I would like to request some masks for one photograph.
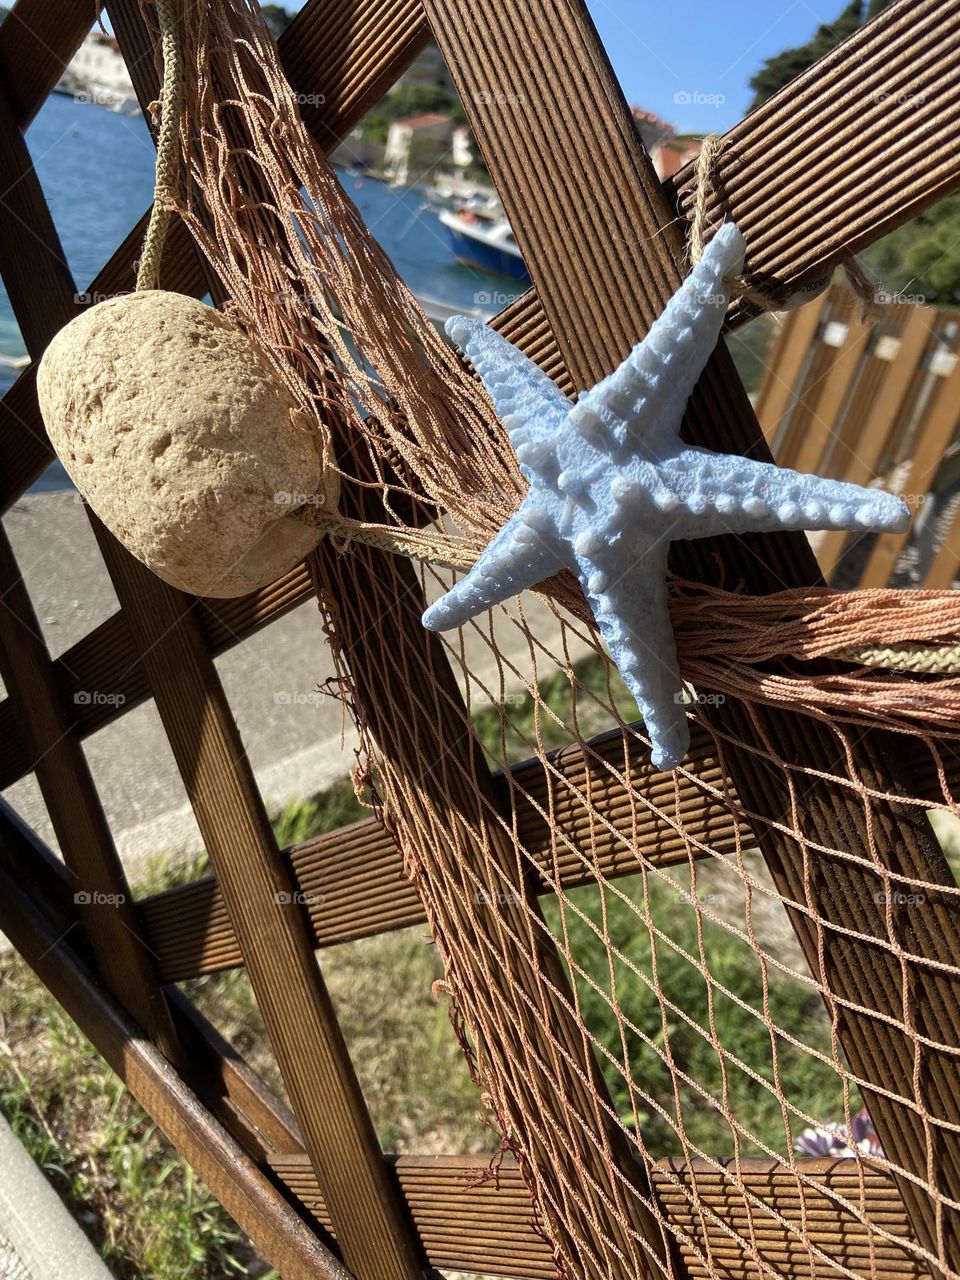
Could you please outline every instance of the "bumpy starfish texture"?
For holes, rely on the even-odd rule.
[[[515,347],[479,321],[454,316],[446,328],[480,375],[506,428],[530,488],[526,498],[463,579],[423,614],[428,629],[448,630],[567,567],[577,575],[609,651],[644,718],[656,767],[673,768],[689,747],[689,732],[668,605],[666,573],[669,542],[721,534],[797,529],[902,530],[910,522],[907,506],[890,494],[686,445],[678,437],[685,406],[718,338],[730,296],[729,281],[743,269],[744,241],[736,226],[728,223],[716,234],[696,266],[642,341],[615,372],[571,404],[559,388]]]

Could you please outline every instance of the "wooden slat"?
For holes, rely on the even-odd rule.
[[[652,770],[643,747],[632,738],[627,766],[620,731],[595,738],[583,749],[568,746],[550,755],[548,765],[537,758],[512,767],[510,784],[498,773],[492,779],[499,807],[509,822],[513,803],[519,840],[541,869],[541,878],[532,886],[538,894],[551,893],[557,877],[566,890],[596,881],[598,875],[611,879],[637,873],[641,855],[659,867],[686,861],[699,843],[722,855],[735,850],[738,832],[735,820],[722,798],[723,777],[709,735],[695,729],[686,767],[698,781],[680,780],[681,799],[678,807],[672,777]],[[375,819],[367,819],[307,842],[289,852],[294,879],[307,904],[314,946],[323,947],[426,921],[416,887],[399,875],[398,853],[393,836]],[[214,878],[206,877],[140,901],[142,924],[165,981],[177,981],[242,964],[242,956]],[[634,814],[625,789],[607,765],[630,772],[631,780],[666,817],[642,807]],[[589,791],[592,804],[604,813],[604,824],[590,824],[583,798]],[[556,847],[544,813],[550,811],[557,834]]]
[[[515,1163],[508,1155],[501,1163],[497,1185],[492,1180],[481,1184],[486,1163],[482,1156],[408,1156],[395,1157],[392,1162],[393,1173],[432,1266],[482,1272],[486,1275],[552,1280],[557,1276],[549,1246],[536,1229],[528,1190]],[[269,1160],[269,1168],[294,1199],[329,1229],[329,1214],[308,1163],[298,1156],[277,1155]]]
[[[657,316],[681,278],[686,246],[582,3],[567,0],[474,0],[468,11],[453,0],[426,0],[426,6],[571,376],[578,387],[591,385],[614,369]],[[728,702],[714,714],[733,734],[760,751],[730,749],[729,768],[745,807],[760,816],[754,831],[778,890],[788,900],[809,903],[827,925],[819,930],[805,912],[790,915],[810,967],[831,991],[882,1016],[840,1012],[839,1035],[849,1063],[874,1089],[863,1090],[887,1152],[921,1179],[932,1176],[940,1193],[960,1200],[960,1110],[954,1057],[923,1049],[896,1028],[907,999],[923,1032],[936,1042],[960,1046],[960,986],[955,977],[960,948],[957,901],[931,890],[923,912],[900,913],[895,926],[911,952],[948,965],[942,974],[909,965],[910,996],[899,963],[885,948],[848,944],[840,930],[854,913],[860,929],[885,941],[889,928],[877,895],[878,879],[841,859],[818,854],[815,874],[809,870],[803,846],[773,824],[795,821],[821,846],[864,850],[875,841],[886,867],[904,877],[952,887],[951,869],[922,822],[875,801],[869,830],[858,798],[817,772],[846,766],[830,730],[813,720]],[[718,568],[757,592],[818,581],[816,564],[802,535],[778,535],[674,544],[674,566],[692,580],[716,581]],[[684,422],[685,439],[721,450],[764,456],[763,437],[725,347],[721,343],[698,384]],[[912,65],[918,44],[939,58],[936,80],[957,72],[957,43],[944,44],[941,20],[955,33],[960,27],[960,9],[920,0],[895,7],[895,30],[907,41],[899,51],[885,38],[884,73]],[[796,135],[804,140],[804,198],[815,210],[820,243],[850,227],[840,203],[834,217],[818,198],[823,184],[810,185],[807,153],[814,144],[810,130],[796,125],[808,107],[801,88],[789,101],[756,113],[772,128],[778,119],[783,139],[764,153],[762,191],[773,194],[779,154]],[[879,791],[913,791],[913,780],[869,741],[852,750],[856,771]],[[861,172],[872,181],[898,151],[898,130],[884,117],[875,145],[864,142],[870,119],[860,122],[855,147],[869,157]],[[916,1183],[900,1180],[914,1229],[932,1251],[939,1249],[935,1202]],[[838,163],[834,116],[845,111],[843,95],[832,85],[819,99],[832,136],[830,180],[841,191],[846,162]],[[794,819],[786,769],[770,769],[763,756],[770,749],[814,773],[804,780],[802,810]],[[960,1267],[960,1221],[950,1219],[941,1238],[945,1265]],[[889,1095],[912,1097],[916,1078],[922,1105],[946,1125],[929,1130],[915,1110],[892,1102]],[[789,244],[795,222],[779,191],[770,231]],[[731,210],[754,240],[764,240],[742,189]],[[890,181],[894,205],[909,205],[918,188],[901,177]],[[571,199],[569,193],[586,191],[591,200]],[[827,66],[847,65],[839,52]]]
[[[795,1169],[765,1159],[746,1160],[739,1180],[732,1160],[722,1172],[705,1162],[661,1161],[654,1176],[666,1211],[677,1221],[683,1221],[690,1238],[680,1248],[692,1276],[741,1280],[744,1275],[759,1275],[762,1267],[794,1277],[841,1274],[844,1267],[884,1280],[916,1280],[926,1273],[924,1262],[909,1246],[917,1247],[895,1182],[887,1171],[849,1159],[826,1160],[799,1158]],[[690,1203],[693,1191],[706,1211],[705,1222]],[[842,1208],[834,1197],[841,1197],[856,1208],[856,1213]],[[905,1240],[907,1248],[888,1240],[880,1231]],[[785,1228],[772,1215],[781,1214],[789,1226]],[[713,1273],[704,1262],[707,1256],[713,1265]],[[746,1249],[731,1231],[748,1243]]]
[[[883,417],[880,413],[888,384],[891,379],[892,367],[900,356],[905,360],[919,360],[919,350],[915,356],[903,341],[904,330],[916,308],[908,303],[897,302],[887,304],[878,318],[848,398],[842,408],[841,419],[819,461],[818,474],[831,478],[843,479],[861,439],[873,434],[875,422],[879,419],[880,432],[884,432]],[[887,357],[894,354],[891,342],[896,354],[893,360]]]
[[[177,1053],[177,1041],[153,967],[152,958],[138,930],[133,902],[86,759],[53,684],[49,657],[28,594],[4,529],[0,528],[0,671],[18,714],[20,730],[33,753],[36,777],[53,827],[74,881],[74,892],[80,894],[87,930],[103,979],[118,1000],[173,1059]]]
[[[108,572],[128,621],[238,939],[257,1002],[312,1163],[329,1203],[344,1261],[359,1280],[416,1280],[420,1270],[418,1251],[385,1168],[377,1139],[328,993],[311,950],[303,910],[294,897],[289,870],[280,855],[235,722],[188,597],[163,583],[119,544],[93,514],[89,513]],[[152,45],[139,0],[111,0],[107,9],[142,103],[150,101],[158,91]]]
[[[355,0],[310,0],[290,28],[285,31],[277,44],[282,64],[293,91],[302,98],[301,115],[308,128],[324,150],[330,152],[374,103],[378,102],[423,47],[429,35],[418,0],[380,0],[380,4]],[[324,101],[316,102],[319,89]]]
[[[929,315],[924,307],[910,307],[900,335],[900,347],[896,360],[890,363],[871,411],[868,426],[853,440],[844,439],[831,468],[831,474],[853,483],[865,484],[876,478],[878,466],[887,449],[890,437],[904,422],[916,380],[918,364],[930,339]],[[839,559],[848,536],[843,530],[826,533],[818,543],[817,558],[824,577],[829,579]]]
[[[960,567],[960,506],[954,514],[941,546],[937,550],[927,570],[922,585],[926,589],[948,589],[952,587]]]
[[[425,599],[417,569],[407,560],[364,545],[345,558],[324,541],[314,554],[318,595],[334,603],[337,645],[351,676],[351,702],[376,748],[377,783],[390,825],[418,835],[405,850],[404,869],[416,879],[434,933],[443,948],[447,980],[495,1088],[498,1123],[538,1154],[540,1209],[561,1240],[568,1229],[593,1241],[598,1220],[617,1214],[611,1229],[625,1256],[638,1253],[637,1239],[646,1240],[654,1256],[664,1257],[667,1244],[645,1204],[649,1194],[642,1167],[634,1161],[620,1129],[609,1119],[615,1112],[591,1048],[573,1016],[574,1003],[567,976],[530,884],[526,862],[498,815],[498,799],[442,641],[421,625]],[[568,1186],[584,1169],[603,1198],[601,1205],[573,1205],[564,1225],[555,1216]],[[377,521],[373,487],[355,486],[340,497],[347,515]],[[510,975],[511,995],[482,976],[487,970]],[[477,960],[472,968],[451,942],[468,938]],[[546,1115],[546,1099],[564,1099],[566,1113]],[[478,892],[497,906],[477,910]]]
[[[312,1160],[329,1199],[347,1264],[359,1280],[415,1280],[416,1258],[384,1171],[375,1137],[327,992],[314,959],[289,871],[279,855],[239,735],[215,669],[192,617],[189,599],[169,588],[130,556],[99,526],[98,539],[119,599],[130,621],[177,764],[183,777],[232,922],[277,1061]]]
[[[813,412],[802,439],[789,459],[785,458],[782,464],[804,473],[821,474],[820,461],[829,442],[836,434],[840,424],[839,418],[863,361],[865,350],[873,329],[871,323],[858,323],[853,308],[852,294],[850,312],[845,321],[848,327],[842,346],[836,349],[830,369],[824,377],[818,391]]]
[[[128,713],[151,696],[149,685],[124,614],[120,611],[112,615],[53,662],[55,678],[65,704],[74,706],[78,731],[83,738]],[[195,612],[207,645],[213,655],[221,654],[303,602],[311,590],[306,566],[300,565],[270,586],[242,599],[199,601]],[[31,757],[17,727],[12,708],[6,700],[0,702],[0,790],[30,771]],[[111,697],[76,705],[75,695],[79,690],[96,690]]]
[[[949,376],[937,379],[937,387],[928,411],[923,417],[910,461],[905,490],[915,497],[929,493],[947,448],[953,440],[960,417],[960,359]],[[909,538],[909,530],[901,533],[884,533],[879,535],[860,580],[860,586],[867,588],[886,585]]]
[[[787,314],[775,339],[768,362],[766,374],[759,390],[756,408],[757,416],[771,451],[778,455],[777,445],[785,430],[785,418],[791,413],[802,391],[802,381],[810,355],[810,349],[827,304],[827,297],[822,297],[793,312]]]
[[[39,359],[50,339],[76,312],[75,289],[51,215],[36,177],[32,161],[10,105],[0,87],[0,271],[27,350],[34,361]]]
[[[352,1280],[348,1273],[246,1153],[200,1103],[194,1093],[76,955],[66,937],[42,914],[30,890],[29,869],[8,859],[6,806],[0,807],[0,929],[99,1051],[171,1142],[182,1153],[244,1231],[249,1234],[265,1257],[289,1280]]]
[[[849,292],[837,290],[824,303],[815,337],[805,351],[804,366],[791,398],[790,405],[772,438],[766,433],[771,442],[772,454],[782,466],[793,466],[797,451],[802,447],[811,425],[817,423],[817,405],[833,363],[833,348],[822,341],[829,323],[845,324],[849,338],[849,322],[852,309],[852,299]]]
[[[176,987],[168,986],[164,991],[182,1051],[175,1065],[206,1107],[258,1162],[276,1153],[303,1153],[303,1145],[294,1118],[236,1052]],[[68,937],[71,950],[80,962],[92,966],[94,958],[68,869],[6,803],[0,800],[0,846],[7,865],[14,868],[57,936]],[[142,928],[138,915],[136,928]]]
[[[862,1175],[855,1159],[824,1160],[800,1158],[794,1170],[765,1159],[746,1160],[721,1172],[705,1161],[662,1160],[654,1166],[653,1179],[663,1210],[678,1233],[683,1261],[692,1276],[711,1275],[703,1259],[709,1255],[719,1274],[734,1279],[758,1271],[754,1253],[773,1269],[795,1276],[840,1275],[842,1267],[857,1268],[881,1280],[914,1280],[925,1272],[910,1246],[916,1246],[894,1180],[883,1170],[865,1165]],[[516,1165],[508,1156],[499,1167],[499,1180],[480,1182],[484,1167],[479,1156],[428,1157],[412,1155],[395,1158],[395,1176],[429,1258],[435,1266],[469,1270],[480,1269],[499,1276],[551,1280],[555,1274],[549,1250],[533,1225],[527,1191]],[[270,1158],[269,1167],[293,1196],[325,1226],[329,1218],[308,1163],[303,1157],[280,1155]],[[863,1220],[905,1241],[905,1248],[889,1242]],[[858,1214],[840,1208],[837,1196],[857,1206]],[[803,1243],[803,1233],[829,1261]],[[752,1222],[746,1219],[746,1203],[753,1205]],[[773,1215],[783,1215],[790,1227],[785,1229]],[[694,1185],[702,1212],[692,1202]]]
[[[25,130],[59,79],[65,66],[72,58],[96,20],[100,5],[97,0],[17,0],[0,26],[0,83],[5,86],[6,96],[19,128]]]
[[[5,531],[0,530],[0,578],[5,599],[0,618],[0,665],[22,741],[28,754],[65,858],[76,878],[75,890],[90,895],[85,914],[98,965],[109,988],[171,1058],[177,1054],[177,1040],[146,949],[135,928],[131,897],[81,745],[62,703],[40,628]],[[28,152],[7,99],[0,93],[0,269],[12,308],[31,354],[37,358],[54,332],[73,314],[73,282]]]

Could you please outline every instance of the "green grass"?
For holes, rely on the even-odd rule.
[[[231,1218],[178,1156],[86,1038],[19,957],[12,952],[0,959],[0,1110],[61,1195],[118,1280],[227,1280],[230,1275],[275,1278]],[[496,1144],[477,1117],[481,1107],[444,1007],[433,999],[430,987],[442,973],[436,950],[425,929],[413,929],[328,949],[321,956],[323,972],[383,1146],[390,1151],[487,1151]],[[282,1097],[283,1088],[246,972],[239,969],[182,984],[204,1014],[221,1030]],[[303,804],[287,806],[273,822],[279,844],[286,847],[366,815],[347,779]],[[193,880],[207,871],[206,855],[187,860],[162,855],[152,860],[135,889],[138,897]]]
[[[564,672],[556,672],[539,682],[537,699],[527,691],[512,692],[507,701],[486,706],[473,713],[474,730],[492,765],[501,768],[529,757],[535,753],[539,744],[547,752],[572,741],[568,726],[576,724],[582,738],[588,738],[612,726],[610,704],[629,722],[638,718],[637,706],[616,670],[592,653],[573,665],[573,684]]]
[[[276,1277],[261,1261],[231,1218],[169,1145],[86,1038],[19,958],[10,954],[0,961],[0,1109],[89,1236],[113,1274],[121,1280],[223,1280],[232,1275]]]
[[[571,892],[565,914],[571,954],[581,960],[591,954],[604,962],[576,980],[584,1022],[609,1053],[603,1060],[604,1073],[623,1122],[639,1126],[649,1150],[658,1155],[683,1154],[680,1123],[689,1142],[708,1154],[733,1154],[735,1136],[721,1109],[681,1078],[685,1074],[717,1102],[723,1098],[741,1128],[741,1155],[762,1154],[765,1147],[785,1156],[807,1121],[792,1118],[789,1137],[773,1086],[775,1059],[788,1101],[818,1121],[843,1119],[841,1083],[830,1059],[829,1026],[819,994],[811,985],[771,968],[767,996],[773,1023],[827,1056],[827,1063],[770,1033],[762,1017],[764,990],[760,961],[745,942],[703,915],[703,946],[711,981],[709,985],[700,968],[695,911],[683,896],[684,880],[649,877],[646,902],[640,878],[619,882],[620,896],[607,892],[605,922],[598,889]],[[726,905],[715,913],[743,925],[742,897],[733,893],[732,876],[720,869],[722,879],[703,868],[698,895],[714,903],[727,895]],[[559,904],[546,904],[547,921],[559,940],[563,937]],[[634,1026],[623,1037],[610,1000],[614,991],[624,1017]],[[608,967],[600,939],[604,926],[618,957]],[[654,986],[653,948],[656,952],[656,978],[667,1002],[664,1017]],[[741,1060],[760,1080],[717,1051],[716,1043]],[[674,1077],[662,1055],[668,1048],[676,1071],[678,1098],[674,1094]],[[712,1017],[717,1042],[709,1031]]]
[[[345,779],[334,784],[327,790],[304,802],[290,802],[273,821],[273,830],[280,848],[290,847],[369,815],[369,811],[362,806],[355,795],[351,779]]]

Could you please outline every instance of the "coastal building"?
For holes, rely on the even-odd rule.
[[[700,135],[676,133],[673,125],[665,121],[655,113],[634,105],[631,110],[641,141],[649,154],[659,177],[663,180],[672,176],[691,160],[695,159],[699,152],[702,139]]]
[[[450,116],[440,113],[428,113],[391,123],[389,128],[384,157],[384,172],[387,179],[395,185],[411,185],[449,156],[450,167],[457,168],[456,154],[461,157],[461,168],[469,164],[469,142],[460,137],[455,143],[455,135],[465,132],[456,126]]]
[[[637,106],[632,106],[631,110],[637,130],[646,151],[652,154],[655,147],[674,134],[674,126],[665,121],[654,112],[649,111]]]
[[[98,30],[89,33],[65,70],[58,87],[62,91],[114,109],[124,109],[129,105],[136,107],[135,92],[117,41],[114,37]]]
[[[666,138],[657,143],[650,152],[653,163],[659,177],[663,180],[673,176],[689,162],[695,160],[700,151],[702,140],[701,135],[683,134]]]

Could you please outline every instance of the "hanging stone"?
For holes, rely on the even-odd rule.
[[[192,298],[161,290],[146,290],[105,301],[78,316],[55,336],[41,360],[37,379],[40,408],[52,444],[71,479],[97,515],[126,548],[165,581],[192,594],[214,597],[238,597],[273,582],[317,546],[321,533],[292,514],[296,507],[309,503],[334,512],[339,494],[339,476],[330,464],[329,445],[311,427],[259,351],[232,319]]]

